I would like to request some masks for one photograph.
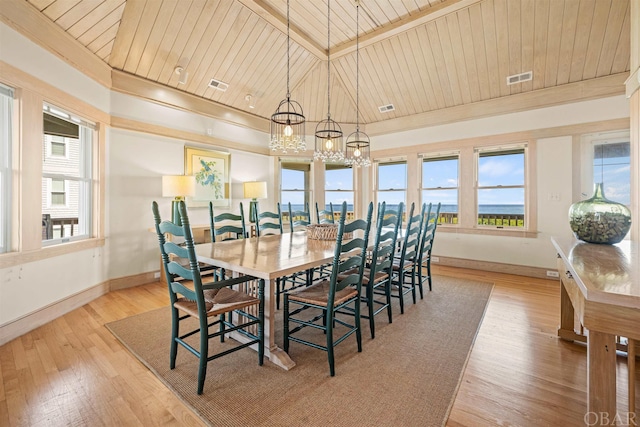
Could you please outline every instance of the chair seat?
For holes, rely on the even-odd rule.
[[[374,275],[374,285],[388,279],[388,274],[384,272],[379,272]],[[368,287],[370,279],[370,269],[365,267],[363,274],[362,285]],[[348,276],[353,274],[357,274],[357,269],[352,269],[338,275],[338,280],[342,281]]]
[[[327,306],[330,287],[330,281],[324,280],[305,288],[289,292],[289,301],[296,301],[323,306]],[[347,287],[337,292],[336,293],[334,301],[336,306],[341,304],[350,299],[358,295],[357,289]]]
[[[219,315],[234,310],[239,309],[253,305],[257,305],[261,302],[259,299],[241,292],[238,292],[228,288],[205,290],[203,292],[205,300],[206,312],[207,317]],[[174,303],[174,307],[185,312],[191,316],[198,318],[198,312],[197,303],[184,298],[180,298]]]
[[[413,266],[414,264],[414,262],[410,261],[405,261],[403,268],[401,268],[400,263],[397,259],[394,259],[392,266],[392,269],[397,272],[398,271],[399,271],[402,269],[406,270]]]

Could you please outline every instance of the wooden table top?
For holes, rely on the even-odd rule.
[[[572,237],[552,237],[552,242],[565,263],[584,296],[586,300],[640,309],[640,244],[626,240],[614,245],[598,244],[593,244],[580,241]]]
[[[237,272],[265,279],[270,280],[331,262],[333,258],[335,246],[335,240],[330,241],[307,239],[306,230],[297,232],[266,236],[212,243],[206,243],[195,245],[196,253],[199,261]]]

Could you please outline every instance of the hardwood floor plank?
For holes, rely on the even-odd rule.
[[[60,318],[0,347],[0,426],[54,425],[174,425],[201,426],[205,424],[113,337],[103,324],[125,317],[168,305],[166,285],[156,282],[142,286],[111,292]],[[447,425],[451,427],[582,425],[586,406],[586,346],[557,339],[560,307],[560,290],[558,281],[529,278],[512,275],[435,266],[433,273],[495,283],[494,289],[459,388]],[[625,356],[617,358],[619,411],[626,411],[627,369]],[[636,373],[636,383],[640,378],[640,373]]]

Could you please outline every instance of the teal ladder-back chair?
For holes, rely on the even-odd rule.
[[[280,286],[276,286],[276,308],[280,309],[281,294],[286,290],[295,289],[302,286],[308,286],[312,283],[313,277],[314,269],[309,269],[302,272],[295,273],[291,275],[281,278]],[[306,227],[311,224],[311,216],[308,203],[305,204],[305,210],[293,210],[290,201],[288,205],[290,232],[306,230]],[[286,286],[288,282],[290,282],[290,286]]]
[[[428,281],[429,291],[433,290],[432,289],[431,260],[431,255],[436,229],[437,228],[441,203],[438,203],[434,212],[430,203],[429,210],[424,228],[423,237],[420,248],[419,263],[416,263],[416,270],[414,273],[418,281],[421,299],[423,298],[423,285],[425,281]]]
[[[291,232],[303,230],[307,226],[311,224],[311,216],[308,203],[305,204],[305,210],[293,210],[290,201],[288,207],[290,227]]]
[[[266,211],[261,213],[258,206],[256,206],[256,235],[259,237],[264,235],[275,234],[283,234],[283,229],[281,211],[280,203],[277,204],[277,212],[272,212]]]
[[[372,213],[372,205],[370,204],[366,220],[359,219],[346,224],[347,203],[343,202],[332,266],[331,277],[327,280],[322,280],[309,287],[286,292],[284,296],[284,350],[288,352],[291,341],[310,346],[327,352],[331,377],[335,375],[334,347],[351,335],[356,334],[358,352],[362,351],[360,319],[360,294]],[[324,334],[317,334],[327,342],[323,344],[305,339],[295,334],[308,327],[322,330]],[[340,311],[344,311],[348,306],[353,312],[355,316],[335,316]],[[334,339],[335,325],[340,325],[340,336]],[[346,242],[342,239],[346,233],[353,233],[353,238]],[[351,272],[339,280],[340,273]],[[290,330],[290,323],[295,324],[294,328]]]
[[[182,226],[178,226],[170,221],[161,221],[157,204],[154,200],[152,207],[157,235],[168,285],[172,318],[172,325],[170,355],[170,369],[175,369],[178,345],[182,346],[199,359],[197,393],[202,395],[207,369],[207,362],[252,345],[258,345],[258,363],[263,366],[264,354],[264,280],[246,276],[203,283],[197,259],[189,220],[184,202],[179,202],[179,210]],[[209,354],[209,339],[219,337],[221,343],[225,343],[225,335],[235,330],[248,338],[247,342],[237,345],[227,345],[214,354]],[[198,328],[181,333],[180,322],[190,317],[198,320]],[[193,347],[184,339],[199,333],[199,350]],[[184,237],[184,247],[166,239],[165,234]],[[172,260],[173,256],[189,259],[189,266],[185,267]],[[231,288],[240,284],[251,292],[247,293]],[[191,282],[192,287],[178,281],[178,277]],[[218,326],[217,331],[210,332],[210,327]],[[236,313],[236,324],[232,319],[232,312]],[[209,317],[218,319],[209,323]]]
[[[363,279],[364,295],[363,299],[367,305],[368,310],[367,314],[361,316],[369,319],[371,338],[375,339],[375,325],[374,316],[382,312],[386,309],[389,323],[392,323],[391,290],[392,266],[398,234],[402,221],[402,213],[405,206],[402,202],[394,213],[385,213],[387,204],[383,203],[379,210],[375,238],[373,246],[369,248],[371,254],[364,272]]]
[[[316,209],[316,218],[318,224],[335,224],[334,215],[334,211],[333,204],[329,202],[329,209],[320,210],[317,201],[315,205]]]
[[[221,241],[242,239],[247,237],[243,206],[241,202],[239,205],[240,211],[238,214],[227,212],[216,215],[214,213],[213,203],[209,202],[210,233],[212,242]],[[222,279],[225,279],[226,272],[224,268],[220,268],[216,274]]]
[[[213,203],[209,201],[210,230],[212,242],[219,241],[240,239],[248,237],[247,236],[243,206],[241,202],[239,205],[239,214],[227,212],[216,215],[214,213]],[[222,237],[218,240],[218,236]]]
[[[392,286],[395,285],[393,291],[397,289],[397,293],[392,291],[392,296],[399,299],[401,315],[404,313],[404,296],[411,291],[413,300],[416,304],[415,281],[415,277],[413,276],[414,266],[418,253],[421,234],[422,220],[424,216],[424,211],[414,216],[415,206],[412,202],[412,204],[408,218],[402,245],[399,253],[394,258],[392,266],[393,271]],[[410,283],[407,283],[407,279],[410,279]]]

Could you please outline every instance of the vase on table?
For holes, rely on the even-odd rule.
[[[590,243],[613,244],[620,242],[627,234],[631,226],[631,212],[625,205],[606,199],[604,192],[602,183],[596,183],[594,193],[592,197],[586,200],[575,203],[569,208],[569,219],[571,228],[576,238]]]

